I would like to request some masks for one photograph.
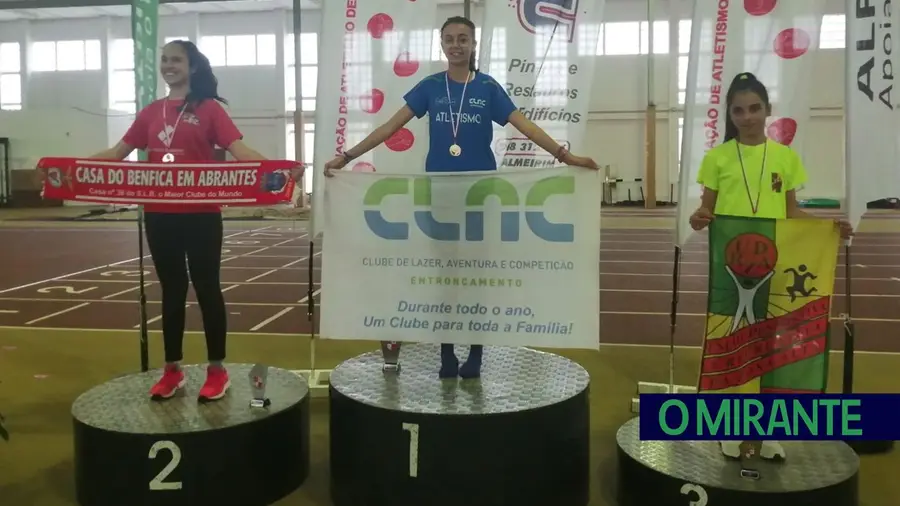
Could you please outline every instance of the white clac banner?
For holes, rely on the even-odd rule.
[[[384,0],[329,0],[322,3],[322,16],[319,37],[318,75],[316,101],[313,192],[311,223],[312,239],[322,232],[320,219],[323,207],[324,164],[362,140],[404,105],[403,95],[433,71],[431,59],[433,39],[433,22],[437,15],[437,1]],[[344,170],[361,171],[387,170],[392,173],[414,173],[422,170],[420,161],[426,158],[428,147],[427,121],[412,121],[382,144],[351,163]]]
[[[484,3],[484,18],[479,45],[479,67],[502,85],[523,114],[543,129],[560,144],[577,154],[586,153],[585,136],[596,62],[604,0],[493,0]],[[557,164],[552,153],[547,152],[509,125],[504,128],[495,125],[493,142],[498,168],[503,171],[524,168],[552,167]]]
[[[900,196],[900,124],[898,120],[898,107],[900,91],[892,88],[896,81],[893,64],[893,41],[900,41],[900,6],[890,7],[890,3],[858,0],[846,0],[847,39],[845,55],[846,60],[845,107],[846,156],[845,189],[849,219],[854,228],[858,227],[870,201]]]
[[[598,171],[563,167],[501,173],[495,172],[408,175],[342,172],[326,181],[322,266],[324,283],[321,308],[321,337],[327,339],[378,340],[597,349],[599,345],[599,273],[601,176]]]
[[[722,143],[725,133],[727,91],[736,75],[743,72],[753,73],[767,88],[772,106],[772,115],[767,126],[767,136],[774,141],[790,146],[803,156],[803,139],[807,136],[810,114],[809,96],[813,83],[809,78],[813,70],[813,55],[818,43],[824,4],[824,0],[695,0],[686,78],[677,225],[677,245],[684,246],[693,232],[689,224],[690,215],[699,207],[702,188],[696,181],[702,161],[707,151]]]

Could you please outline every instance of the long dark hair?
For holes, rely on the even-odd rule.
[[[737,126],[733,123],[730,111],[735,95],[741,92],[751,92],[759,96],[766,108],[770,108],[769,95],[767,89],[752,73],[746,72],[737,75],[733,80],[728,89],[726,97],[726,118],[724,143],[736,138],[738,134]]]
[[[461,16],[454,16],[447,19],[442,26],[440,32],[442,37],[445,28],[450,25],[455,24],[461,24],[470,28],[472,32],[472,38],[475,43],[475,24],[470,20]],[[474,72],[478,71],[476,63],[477,60],[476,55],[476,51],[472,51],[469,62],[469,70]]]
[[[198,106],[205,100],[213,99],[227,105],[227,100],[218,95],[218,81],[214,74],[209,60],[197,47],[193,42],[185,40],[175,40],[169,43],[180,46],[186,53],[188,60],[190,75],[190,89],[181,108],[190,110]]]

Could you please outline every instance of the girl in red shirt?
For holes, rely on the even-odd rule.
[[[214,205],[145,205],[146,239],[162,290],[162,321],[166,364],[163,376],[149,391],[154,399],[168,399],[187,384],[181,366],[185,320],[185,309],[189,279],[193,284],[203,321],[209,360],[206,381],[199,391],[200,401],[223,398],[231,384],[223,363],[226,353],[227,312],[220,284],[220,267],[223,242],[223,225],[220,207]],[[161,60],[161,73],[170,90],[167,97],[154,102],[138,112],[136,119],[120,142],[113,147],[97,154],[93,158],[123,160],[135,149],[146,150],[149,162],[193,162],[214,161],[215,146],[226,149],[238,160],[261,160],[266,159],[242,141],[242,135],[220,103],[227,103],[217,92],[218,83],[208,59],[189,41],[176,40],[163,46]]]

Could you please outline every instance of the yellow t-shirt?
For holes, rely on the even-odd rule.
[[[731,140],[713,148],[707,152],[702,162],[697,181],[700,184],[718,193],[715,214],[776,219],[783,219],[787,217],[787,192],[800,189],[807,180],[807,173],[798,154],[789,147],[771,140],[756,146],[738,144],[736,140]],[[752,211],[751,200],[755,202],[759,194],[759,202],[756,215]],[[742,170],[741,159],[743,159],[743,168],[746,172],[746,184]],[[737,153],[740,148],[740,158]]]

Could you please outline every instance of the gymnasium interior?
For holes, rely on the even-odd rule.
[[[12,506],[70,506],[76,503],[72,406],[77,396],[101,383],[139,371],[139,272],[145,271],[151,369],[163,364],[159,288],[150,261],[140,259],[136,206],[90,204],[43,200],[34,167],[42,157],[81,157],[117,143],[133,120],[137,108],[130,4],[120,0],[8,0],[0,3],[0,411],[10,440],[0,440],[0,504]],[[580,51],[595,51],[596,61],[584,152],[601,166],[602,185],[599,350],[548,349],[577,363],[590,374],[590,506],[616,506],[617,430],[631,418],[639,382],[669,383],[673,254],[678,201],[680,155],[693,1],[653,0],[636,0],[605,0],[602,24],[594,27],[596,49],[586,41]],[[319,61],[329,56],[319,44],[323,0],[299,0],[299,17],[290,0],[165,1],[159,5],[159,42],[189,38],[209,57],[232,116],[248,144],[271,158],[313,163]],[[321,244],[310,246],[308,193],[290,205],[226,209],[222,280],[229,315],[228,362],[261,363],[291,371],[330,370],[348,358],[379,349],[375,341],[310,340],[321,287]],[[845,282],[852,273],[855,327],[854,391],[872,393],[900,393],[900,319],[896,313],[900,289],[900,216],[887,201],[869,209],[855,235],[852,264],[839,257],[833,303],[828,392],[843,391]],[[802,195],[811,203],[810,212],[828,218],[844,217],[844,98],[845,2],[826,0],[810,88],[811,115],[802,156],[811,178]],[[674,348],[674,383],[696,386],[706,313],[708,256],[705,234],[699,232],[683,249]],[[329,463],[329,408],[327,396],[310,399],[309,475],[301,488],[275,503],[280,506],[323,506],[332,504]],[[860,457],[859,506],[900,505],[900,455],[893,451]],[[480,25],[486,0],[436,0],[438,15],[412,34],[436,73],[445,67],[437,29],[447,17],[467,14]],[[185,363],[204,363],[206,354],[199,311],[192,292],[189,296]],[[347,134],[349,146],[359,142],[376,124],[354,124]],[[652,185],[645,170],[648,158],[653,158]],[[314,183],[310,170],[303,181],[307,193]],[[300,54],[295,54],[294,31],[301,35]],[[769,89],[777,104],[779,89]]]

